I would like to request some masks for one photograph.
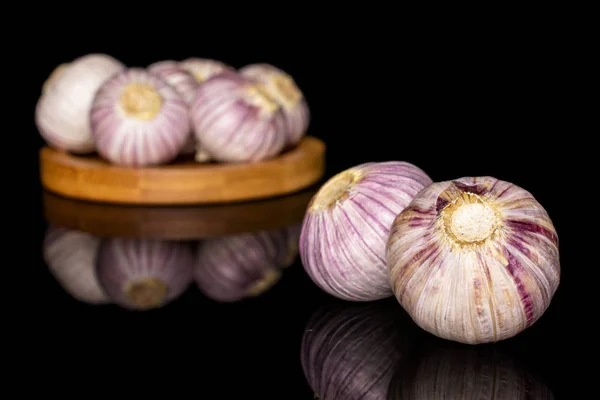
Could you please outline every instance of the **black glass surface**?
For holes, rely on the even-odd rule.
[[[319,185],[288,196],[240,204],[193,207],[140,207],[97,204],[68,199],[42,191],[38,177],[37,153],[43,142],[32,128],[34,235],[30,244],[36,316],[27,333],[29,345],[36,348],[37,368],[55,379],[50,388],[54,394],[64,390],[75,393],[74,382],[96,391],[125,388],[159,396],[228,399],[310,399],[316,395],[323,400],[381,399],[570,399],[572,386],[566,378],[572,370],[562,359],[569,353],[564,297],[575,290],[569,287],[576,244],[568,229],[567,191],[556,190],[556,179],[564,170],[552,160],[569,146],[544,137],[557,118],[550,105],[554,96],[546,84],[551,72],[539,68],[543,63],[533,52],[472,55],[472,47],[436,47],[437,56],[418,50],[398,62],[365,45],[358,61],[351,50],[332,51],[333,47],[315,47],[298,39],[293,56],[263,49],[255,50],[212,47],[205,53],[139,44],[135,53],[100,36],[78,46],[61,48],[35,69],[39,87],[55,65],[94,50],[108,53],[130,65],[145,65],[158,60],[202,56],[220,59],[236,66],[262,61],[278,65],[292,74],[307,97],[313,115],[309,132],[327,143],[327,169],[325,179],[351,166],[370,161],[405,160],[421,167],[436,181],[468,176],[493,176],[529,189],[550,214],[560,238],[562,280],[550,306],[539,321],[516,337],[494,344],[471,346],[445,341],[420,330],[393,298],[370,303],[347,303],[321,292],[306,275],[294,244],[306,205]],[[193,270],[201,247],[223,245],[224,263],[215,262],[215,271],[196,271],[180,293],[157,305],[163,290],[156,282],[109,296],[98,281],[98,268],[114,268],[104,272],[105,286],[126,276],[129,268],[164,268],[166,255],[188,260]],[[236,243],[241,236],[248,243],[271,246],[267,255]]]

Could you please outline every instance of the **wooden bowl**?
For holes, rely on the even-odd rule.
[[[171,164],[156,167],[142,168],[123,167],[111,164],[97,156],[77,156],[45,147],[40,150],[40,161],[41,183],[45,189],[67,197],[98,202],[145,205],[161,205],[222,203],[261,199],[293,193],[314,184],[323,177],[325,161],[325,144],[317,138],[305,137],[296,147],[270,160],[252,163],[211,163],[203,164],[190,160],[179,160]]]

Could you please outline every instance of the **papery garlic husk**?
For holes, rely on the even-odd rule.
[[[199,88],[191,112],[193,127],[196,138],[202,146],[215,160],[225,162],[249,162],[265,160],[273,157],[281,152],[286,143],[287,132],[283,110],[260,86],[234,72],[223,72],[205,81]]]
[[[192,281],[193,251],[188,243],[172,241],[165,241],[149,239],[111,238],[104,240],[100,248],[98,259],[97,273],[102,286],[113,302],[127,309],[136,310],[147,310],[161,307],[179,297],[187,288]]]
[[[233,302],[252,297],[258,296],[270,290],[280,279],[282,275],[282,269],[288,266],[289,256],[288,234],[286,229],[276,231],[247,233],[235,235],[211,238],[200,243],[197,253],[194,269],[194,279],[199,288],[207,297],[220,302]]]
[[[313,314],[306,325],[301,344],[301,364],[308,383],[318,399],[345,400],[364,399],[385,400],[389,385],[398,363],[411,352],[412,341],[408,316],[399,313],[395,304],[376,302],[367,304],[333,305],[323,307]]]
[[[190,106],[195,96],[199,83],[192,74],[185,70],[178,62],[167,60],[154,63],[148,67],[148,72],[149,71],[159,76],[175,89],[183,98],[187,105]],[[181,154],[195,154],[197,146],[194,136],[190,131],[188,139],[181,152]]]
[[[95,151],[95,146],[89,116],[95,94],[102,84],[117,73],[125,68],[124,64],[105,54],[91,54],[76,59],[69,63],[58,66],[52,73],[44,84],[42,94],[37,103],[35,114],[35,122],[40,134],[47,144],[58,149],[74,153],[86,154]]]
[[[89,304],[108,304],[110,300],[99,283],[96,273],[96,261],[101,239],[88,233],[52,226],[47,231],[43,243],[43,257],[51,272],[64,290],[77,300]]]
[[[305,269],[310,278],[323,290],[332,295],[348,301],[370,301],[392,296],[385,256],[385,248],[389,233],[389,229],[394,219],[411,201],[416,194],[432,181],[427,174],[416,166],[406,162],[392,161],[361,164],[340,173],[330,179],[322,186],[309,205],[304,219],[300,240],[300,255]]]
[[[387,258],[393,290],[398,300],[420,327],[436,336],[468,344],[493,342],[509,338],[529,327],[545,312],[559,284],[560,271],[557,233],[546,211],[529,192],[513,184],[490,177],[467,177],[451,181],[435,183],[419,193],[411,203],[394,221],[387,246]]]
[[[412,361],[410,367],[405,364],[398,368],[390,384],[387,400],[413,399],[418,400],[471,399],[516,400],[554,400],[552,392],[544,382],[518,364],[513,358],[495,349],[481,346],[467,347],[434,346],[433,348],[424,347],[425,351]]]
[[[221,61],[203,58],[189,58],[180,62],[181,67],[192,75],[196,79],[198,83],[202,83],[214,76],[222,72],[229,71],[231,72],[236,70],[234,68],[222,62]]]
[[[264,90],[282,106],[286,120],[288,135],[287,146],[291,147],[297,144],[306,133],[310,120],[310,112],[304,95],[290,75],[277,67],[267,64],[262,63],[247,65],[239,70],[241,74],[254,80],[262,84]]]
[[[175,159],[182,149],[189,136],[190,130],[189,110],[181,95],[165,81],[158,76],[141,68],[130,68],[118,74],[103,84],[95,96],[91,112],[92,131],[96,141],[97,151],[102,157],[115,164],[126,166],[147,166],[167,163]]]

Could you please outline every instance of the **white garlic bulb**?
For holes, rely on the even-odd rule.
[[[76,59],[70,63],[61,65],[55,69],[43,86],[43,92],[37,103],[35,115],[35,121],[41,136],[52,147],[66,151],[83,154],[93,152],[95,148],[89,117],[92,102],[97,91],[103,83],[117,73],[125,68],[123,64],[110,56],[102,54],[91,54]]]
[[[396,298],[421,328],[441,338],[469,344],[493,342],[509,338],[529,327],[545,312],[559,284],[560,270],[557,233],[546,211],[529,192],[513,184],[490,177],[475,177],[435,183],[421,191],[397,217],[392,225],[387,248],[387,258],[391,281]]]

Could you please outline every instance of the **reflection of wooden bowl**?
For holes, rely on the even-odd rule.
[[[96,156],[76,156],[45,147],[40,152],[41,184],[48,190],[67,197],[100,202],[155,205],[162,204],[198,204],[231,202],[265,198],[292,193],[312,185],[321,179],[324,173],[325,144],[314,137],[305,137],[297,147],[270,160],[252,163],[210,163],[204,164],[183,160],[167,165],[148,168],[128,168],[110,164]]]
[[[244,203],[198,206],[136,206],[92,203],[60,197],[47,191],[43,192],[43,205],[45,218],[50,223],[57,226],[87,232],[95,235],[107,237],[121,237],[152,238],[170,240],[193,240],[209,237],[282,228],[302,222],[308,204],[318,188],[312,187],[294,194],[281,197]]]

